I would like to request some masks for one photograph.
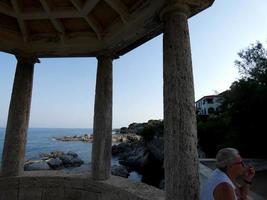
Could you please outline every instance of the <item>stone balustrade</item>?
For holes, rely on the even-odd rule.
[[[136,183],[127,179],[115,176],[111,176],[110,179],[103,181],[96,181],[91,178],[91,174],[89,173],[77,175],[65,174],[61,172],[54,172],[41,171],[37,172],[24,172],[23,176],[13,177],[0,177],[0,200],[32,200],[30,199],[39,200],[55,200],[53,199],[62,200],[88,200],[86,199],[95,200],[119,200],[123,199],[132,200],[164,200],[164,192],[154,187],[141,183]]]

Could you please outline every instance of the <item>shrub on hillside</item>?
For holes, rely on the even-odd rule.
[[[145,141],[147,141],[151,140],[154,136],[163,137],[163,121],[161,120],[149,120],[148,122],[144,124],[144,126],[143,130],[138,133],[140,135],[144,138]]]

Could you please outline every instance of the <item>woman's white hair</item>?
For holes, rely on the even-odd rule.
[[[237,157],[239,154],[238,150],[233,148],[224,148],[220,150],[219,150],[216,156],[216,164],[217,168],[221,168],[219,169],[225,168],[229,165],[235,162]]]

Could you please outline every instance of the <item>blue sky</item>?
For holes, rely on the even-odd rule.
[[[216,0],[212,7],[189,19],[195,89],[195,96],[196,100],[205,95],[213,94],[217,91],[221,92],[229,88],[232,82],[238,78],[238,72],[233,63],[237,58],[237,52],[258,40],[266,45],[267,38],[267,0]],[[91,128],[93,123],[93,115],[95,88],[96,70],[97,63],[95,58],[66,58],[62,59],[41,59],[41,63],[35,65],[35,69],[31,112],[30,127]],[[152,40],[114,61],[113,66],[113,128],[125,126],[133,122],[144,122],[150,119],[163,119],[163,113],[162,43],[162,35]],[[5,127],[16,64],[16,59],[11,55],[0,53],[0,127]]]

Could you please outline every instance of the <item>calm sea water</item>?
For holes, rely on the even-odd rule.
[[[67,142],[54,140],[53,137],[64,136],[72,136],[77,135],[92,134],[93,130],[91,129],[77,129],[55,128],[29,128],[28,132],[25,159],[39,159],[40,153],[47,153],[53,151],[62,151],[66,153],[69,151],[72,151],[77,153],[85,163],[85,165],[90,164],[91,160],[92,143],[89,143],[78,141],[73,142],[69,141]],[[1,163],[3,147],[4,142],[5,130],[4,128],[0,128],[0,166],[1,168]],[[131,172],[129,179],[136,181],[140,181],[142,176],[135,172]],[[119,165],[117,159],[113,157],[112,161],[112,165]]]
[[[28,131],[26,150],[25,157],[27,159],[38,159],[40,153],[55,151],[61,151],[65,152],[72,151],[76,152],[84,161],[86,163],[91,162],[91,157],[92,143],[87,143],[78,141],[74,142],[68,142],[58,141],[52,138],[58,136],[65,136],[69,135],[71,136],[75,135],[92,134],[92,129],[76,129],[54,128],[30,128]],[[2,158],[2,153],[4,141],[5,129],[0,128],[0,158]]]

